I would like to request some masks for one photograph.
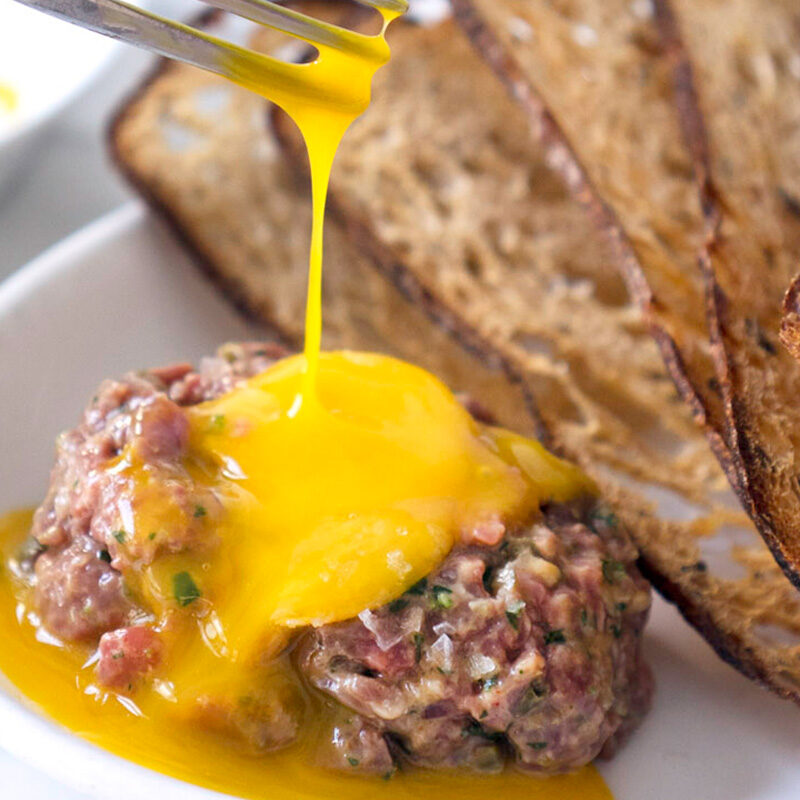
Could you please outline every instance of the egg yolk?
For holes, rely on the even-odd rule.
[[[295,628],[341,621],[390,601],[437,568],[456,541],[497,520],[510,525],[526,521],[544,499],[565,500],[590,486],[578,469],[554,457],[537,442],[476,423],[445,385],[422,369],[386,356],[349,352],[321,354],[315,395],[303,395],[304,356],[286,359],[222,397],[187,409],[191,434],[180,477],[206,498],[200,506],[182,504],[164,490],[163,478],[138,456],[135,439],[110,468],[131,487],[120,512],[122,568],[128,584],[166,627],[174,616],[192,616],[200,632],[188,633],[170,669],[171,690],[180,701],[209,690],[209,681],[239,681],[249,664],[281,649]],[[154,536],[186,527],[200,528],[199,545],[137,561],[131,554],[146,552]],[[186,586],[192,597],[181,597],[176,575]]]

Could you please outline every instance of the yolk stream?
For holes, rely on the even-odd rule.
[[[306,376],[303,386],[301,403],[310,403],[314,393],[321,342],[322,320],[321,300],[324,214],[330,174],[336,152],[347,129],[370,105],[372,79],[376,71],[389,60],[390,52],[385,36],[388,26],[401,12],[379,9],[384,21],[380,33],[368,37],[349,31],[341,35],[350,49],[317,44],[318,57],[312,63],[280,65],[277,75],[274,66],[266,74],[259,55],[242,50],[231,55],[227,68],[237,83],[263,96],[282,108],[296,123],[304,139],[308,153],[312,188],[313,211],[306,316],[305,342]]]

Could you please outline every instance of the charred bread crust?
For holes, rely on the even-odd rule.
[[[671,0],[655,0],[656,18],[664,48],[671,65],[676,109],[686,147],[692,159],[694,178],[705,222],[705,241],[697,256],[705,288],[709,346],[721,395],[723,421],[716,431],[707,430],[708,437],[724,437],[725,447],[717,455],[731,485],[781,568],[794,585],[800,588],[800,536],[797,531],[800,508],[796,494],[781,492],[776,486],[775,476],[782,470],[779,461],[785,460],[787,453],[770,454],[771,448],[758,432],[758,399],[751,397],[746,375],[737,370],[737,362],[748,357],[742,350],[749,340],[734,338],[731,327],[741,322],[742,309],[727,296],[720,277],[729,254],[721,229],[726,217],[733,216],[716,184],[712,160],[712,147],[698,88],[697,74],[682,35],[680,24]],[[782,306],[773,308],[776,317],[790,305],[797,289],[790,286]],[[780,369],[798,371],[800,365],[785,357]],[[794,504],[788,517],[779,507]],[[784,316],[781,337],[787,336]]]

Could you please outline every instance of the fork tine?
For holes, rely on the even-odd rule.
[[[373,38],[317,19],[266,0],[204,0],[207,4],[293,36],[309,43],[369,55],[371,51],[369,45]]]
[[[127,43],[147,49],[160,55],[180,60],[215,72],[219,71],[216,67],[222,47],[210,37],[188,26],[172,21],[117,0],[16,0],[20,3],[76,25]]]
[[[293,86],[302,93],[305,83],[291,65],[269,56],[257,53],[175,21],[169,20],[118,0],[16,0],[22,4],[104,35],[151,51],[159,55],[178,60],[220,75],[257,91],[260,85],[251,78],[251,74],[268,72],[272,74],[284,88],[291,90]]]

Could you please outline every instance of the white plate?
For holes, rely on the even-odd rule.
[[[218,298],[160,227],[139,206],[129,206],[102,220],[48,252],[0,287],[0,451],[3,455],[0,485],[0,509],[35,503],[45,488],[55,433],[73,423],[99,380],[132,368],[197,357],[226,340],[258,335]],[[763,692],[721,662],[672,608],[658,600],[646,636],[646,651],[656,673],[657,693],[652,713],[617,759],[601,768],[618,800],[795,800],[800,794],[800,709]],[[219,797],[120,760],[81,741],[26,708],[0,685],[0,745],[19,759],[96,798],[182,800]],[[4,790],[19,770],[0,764],[0,796],[5,800],[34,800],[23,785],[9,797]]]
[[[110,39],[85,31],[9,0],[0,2],[0,84],[9,86],[19,98],[15,111],[6,114],[0,108],[0,186],[22,168],[50,121],[91,83],[107,63],[117,44]]]

